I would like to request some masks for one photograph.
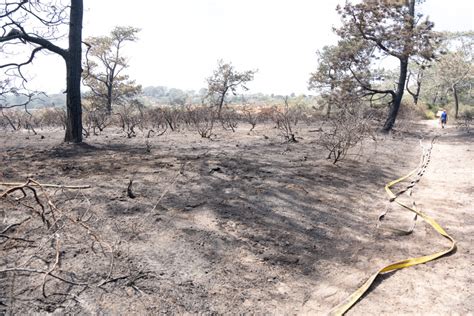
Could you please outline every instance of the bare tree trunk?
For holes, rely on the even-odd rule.
[[[456,85],[453,85],[452,88],[453,93],[455,102],[455,116],[456,120],[458,118],[459,106],[459,102],[457,89]]]
[[[422,83],[420,74],[417,75],[416,82],[416,91],[414,92],[410,90],[409,85],[411,75],[410,72],[407,76],[406,85],[406,91],[412,96],[415,107],[418,103]]]
[[[327,111],[326,116],[327,114],[327,119],[331,118],[330,117],[331,111],[331,100],[329,100],[327,104]],[[332,80],[331,83],[331,85],[330,88],[332,94],[335,88],[335,85]],[[333,79],[332,77],[331,79]]]
[[[217,116],[218,120],[221,120],[221,114],[224,102],[226,92],[228,91],[226,89],[222,94],[219,101],[218,108],[218,114]]]
[[[417,80],[417,87],[414,97],[413,95],[414,103],[416,105],[418,104],[421,88],[422,83],[421,80]]]
[[[1,111],[3,117],[5,117],[9,124],[15,132],[17,129],[10,118]]]
[[[396,93],[391,105],[388,117],[383,127],[383,131],[387,132],[392,129],[398,114],[401,103],[403,96],[405,86],[405,82],[407,77],[408,60],[407,58],[400,61],[400,72],[398,84]]]
[[[420,68],[417,73],[415,82],[416,84],[416,91],[414,92],[410,90],[409,86],[411,74],[410,70],[407,76],[406,89],[409,94],[413,97],[414,105],[417,105],[419,100],[421,89],[423,83],[424,71],[425,67],[425,62],[420,63],[422,64],[418,64]]]
[[[435,95],[432,102],[432,105],[435,106],[438,98],[439,91],[436,91]]]
[[[82,117],[81,94],[80,86],[82,69],[81,60],[82,54],[81,50],[82,40],[83,3],[83,0],[71,0],[69,38],[69,49],[65,57],[67,72],[67,94],[66,98],[67,112],[67,120],[65,138],[65,142],[82,143]]]
[[[112,112],[112,98],[113,88],[113,84],[111,81],[110,84],[107,85],[107,108],[106,110],[108,114],[111,114]]]
[[[411,48],[412,42],[408,40],[405,44],[405,50],[404,54],[400,59],[400,68],[398,84],[396,93],[391,106],[388,117],[383,127],[383,131],[387,132],[392,129],[398,114],[405,88],[408,70],[408,62],[409,58],[408,52]],[[409,22],[409,28],[411,32],[414,28],[415,10],[415,0],[411,0],[407,2],[409,9],[409,14],[411,18]]]

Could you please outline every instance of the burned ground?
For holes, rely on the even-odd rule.
[[[114,245],[115,264],[109,282],[98,287],[63,286],[62,291],[74,294],[73,299],[41,298],[41,276],[20,275],[25,284],[11,283],[12,273],[3,274],[0,309],[20,313],[32,312],[109,313],[233,313],[319,314],[326,312],[353,291],[372,273],[385,264],[412,256],[435,252],[446,247],[446,242],[421,220],[411,235],[401,237],[385,227],[409,227],[412,215],[394,207],[381,227],[377,227],[377,216],[390,205],[383,189],[384,184],[405,174],[418,165],[420,153],[419,140],[441,132],[421,123],[411,125],[411,132],[377,136],[377,141],[368,141],[351,156],[336,165],[325,159],[328,154],[318,144],[318,132],[313,128],[301,128],[297,135],[298,143],[285,144],[271,126],[259,126],[251,133],[243,126],[234,133],[219,130],[211,141],[191,132],[175,132],[148,139],[140,135],[130,140],[111,128],[99,136],[90,136],[84,145],[61,145],[62,131],[52,130],[39,132],[45,137],[5,132],[0,135],[2,165],[0,173],[2,182],[20,182],[32,177],[40,182],[73,185],[91,185],[90,189],[54,195],[59,206],[73,208],[76,215],[92,209],[94,217],[89,225],[109,244]],[[351,312],[355,314],[472,312],[472,252],[474,223],[469,213],[472,202],[473,165],[472,138],[448,128],[435,144],[430,166],[414,192],[414,198],[423,210],[434,216],[460,242],[457,253],[433,262],[384,276]],[[79,238],[60,255],[65,264],[60,271],[79,271],[96,281],[107,274],[107,258],[91,254],[90,244]],[[2,228],[22,218],[20,210],[13,211],[10,205],[2,205]],[[10,261],[1,262],[3,269],[21,259],[22,253],[3,249]],[[127,197],[127,186],[131,180],[135,198]],[[52,287],[61,282],[49,281],[46,286]]]

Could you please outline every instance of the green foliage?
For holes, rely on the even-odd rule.
[[[213,106],[217,108],[219,119],[220,117],[223,105],[227,102],[226,98],[229,92],[236,96],[239,88],[240,88],[246,91],[249,89],[246,86],[247,83],[253,80],[256,70],[250,70],[242,72],[237,71],[231,63],[226,63],[222,60],[219,60],[217,69],[214,72],[212,76],[207,78],[208,86],[206,100]]]
[[[432,63],[430,67],[425,70],[424,87],[421,96],[430,109],[436,109],[441,106],[453,109],[452,110],[455,117],[458,113],[463,105],[473,105],[473,99],[470,92],[471,88],[474,83],[473,53],[474,39],[474,32],[466,33],[443,33],[442,41],[436,62]]]
[[[425,118],[430,120],[435,119],[436,119],[435,113],[430,110],[425,110]]]
[[[372,1],[360,1],[355,4],[348,2],[343,6],[338,6],[337,10],[342,19],[342,25],[334,30],[340,39],[336,46],[326,47],[318,53],[319,61],[318,69],[312,75],[310,79],[310,88],[320,92],[327,106],[329,116],[332,105],[340,106],[369,105],[373,107],[381,103],[391,106],[390,112],[384,126],[385,131],[391,129],[398,114],[406,83],[408,60],[415,57],[422,59],[430,60],[434,57],[433,52],[438,42],[438,36],[432,31],[433,23],[415,13],[415,0],[403,1]],[[375,67],[380,58],[390,57],[398,59],[400,67],[396,77],[388,82],[386,72]],[[341,98],[349,98],[346,102]]]
[[[90,88],[90,92],[86,94],[86,98],[94,107],[105,110],[110,113],[112,110],[112,104],[121,104],[131,99],[141,92],[141,86],[136,84],[134,80],[130,80],[128,75],[123,73],[128,66],[127,58],[121,55],[121,50],[126,42],[133,42],[137,40],[137,34],[139,29],[132,27],[115,27],[109,36],[92,37],[85,40],[89,49],[86,54],[86,63],[83,75],[83,83]]]

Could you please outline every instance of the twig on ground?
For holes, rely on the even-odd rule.
[[[18,223],[14,223],[9,225],[1,232],[0,233],[0,234],[4,234],[9,230],[14,227],[19,226],[24,223],[30,219],[31,219],[31,217],[27,217],[27,218]]]
[[[92,187],[89,185],[85,185],[73,186],[65,185],[49,184],[45,184],[33,183],[30,185],[35,186],[41,186],[45,188],[51,188],[78,189],[88,189]],[[24,183],[16,183],[0,182],[0,186],[22,186],[26,184]]]
[[[174,185],[180,177],[184,172],[184,165],[176,174],[174,181],[165,189],[157,201],[151,211],[150,214],[154,214],[153,213],[158,206],[161,201],[164,197]]]
[[[0,200],[11,203],[16,206],[23,206],[34,211],[35,216],[28,217],[20,222],[11,224],[4,228],[0,234],[0,239],[7,239],[0,244],[9,240],[13,240],[36,243],[33,252],[28,254],[23,262],[19,262],[13,267],[4,267],[0,270],[0,274],[19,272],[23,275],[42,274],[41,291],[44,298],[54,295],[66,295],[74,298],[74,294],[66,293],[47,293],[46,285],[49,277],[54,278],[65,283],[75,286],[83,286],[90,288],[110,279],[114,268],[114,252],[112,247],[107,243],[89,226],[84,222],[84,218],[90,210],[90,206],[83,214],[75,214],[71,212],[76,208],[67,209],[59,208],[52,199],[46,188],[59,188],[60,190],[86,188],[91,186],[44,185],[33,179],[29,179],[24,183],[1,183],[0,185],[8,185],[12,186],[0,194]],[[77,282],[73,279],[69,280],[57,274],[57,270],[60,264],[61,255],[63,246],[59,238],[63,234],[79,234],[78,237],[87,236],[100,245],[103,255],[110,258],[109,266],[106,277],[95,281]],[[11,236],[14,227],[18,227],[33,218],[40,218],[47,229],[43,232],[47,235],[39,235],[34,238],[27,238],[23,236]],[[48,269],[37,269],[34,265],[34,260],[41,260],[48,264],[50,259],[46,259],[41,255],[50,253],[46,247],[52,243],[54,244],[54,262],[50,262]],[[17,192],[23,194],[21,200],[28,198],[35,204],[31,206],[15,197]],[[75,235],[70,235],[74,240],[78,240]],[[77,271],[71,271],[73,278]],[[34,229],[35,234],[41,226]],[[67,201],[72,200],[68,196]]]
[[[45,289],[47,276],[51,274],[58,265],[59,263],[60,249],[59,245],[59,241],[58,237],[60,236],[56,236],[56,240],[55,238],[56,244],[56,250],[55,261],[53,265],[45,274],[43,278],[42,287],[42,293],[44,298],[48,298],[47,297]]]
[[[13,268],[8,268],[1,270],[0,271],[0,275],[1,273],[12,272],[26,272],[30,273],[45,274],[49,272],[47,271],[37,269],[23,268],[15,267]],[[64,282],[72,285],[83,286],[90,286],[91,284],[86,282],[80,283],[75,282],[67,280],[63,278],[52,273],[47,274],[51,276],[53,276],[52,277]]]
[[[4,238],[8,240],[10,239],[12,240],[16,240],[30,243],[34,243],[36,241],[32,240],[28,240],[20,237],[12,237],[4,234],[0,234],[0,238]],[[2,244],[5,242],[0,242],[0,244]]]

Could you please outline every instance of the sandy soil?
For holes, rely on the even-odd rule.
[[[397,207],[390,211],[382,226],[377,227],[377,217],[389,204],[382,186],[417,166],[420,154],[419,139],[440,135],[433,148],[431,162],[426,173],[414,190],[413,196],[421,210],[434,217],[459,242],[456,253],[433,262],[389,274],[380,279],[349,314],[468,314],[474,311],[473,281],[474,219],[472,215],[474,174],[473,138],[451,127],[442,130],[426,122],[410,125],[410,131],[378,136],[378,141],[366,143],[359,155],[335,165],[325,159],[326,153],[317,143],[318,135],[314,128],[300,127],[297,144],[285,144],[271,126],[259,126],[251,134],[244,125],[234,133],[219,131],[211,142],[189,131],[169,134],[149,139],[149,153],[143,136],[127,139],[117,130],[108,130],[103,135],[87,138],[87,145],[76,146],[61,144],[62,131],[46,130],[39,132],[44,138],[24,133],[0,132],[0,181],[17,182],[31,177],[43,183],[89,185],[93,187],[80,193],[56,194],[59,206],[92,211],[95,218],[88,224],[114,247],[115,264],[112,277],[117,279],[100,287],[66,286],[52,280],[45,284],[48,290],[56,286],[71,294],[71,299],[41,296],[42,275],[15,275],[23,282],[13,282],[11,274],[0,275],[0,312],[112,313],[161,314],[205,313],[308,314],[324,314],[363,283],[378,268],[390,262],[435,252],[448,246],[448,242],[419,219],[413,234],[402,236],[389,228],[408,228],[413,217]],[[59,269],[65,275],[81,272],[91,276],[103,276],[108,266],[92,255],[94,247],[78,238],[61,255],[66,263]],[[22,217],[21,212],[6,204],[0,204],[0,230]],[[0,260],[0,269],[20,260],[29,249],[18,251],[2,243],[4,258]],[[126,189],[131,178],[136,199],[127,198]]]

